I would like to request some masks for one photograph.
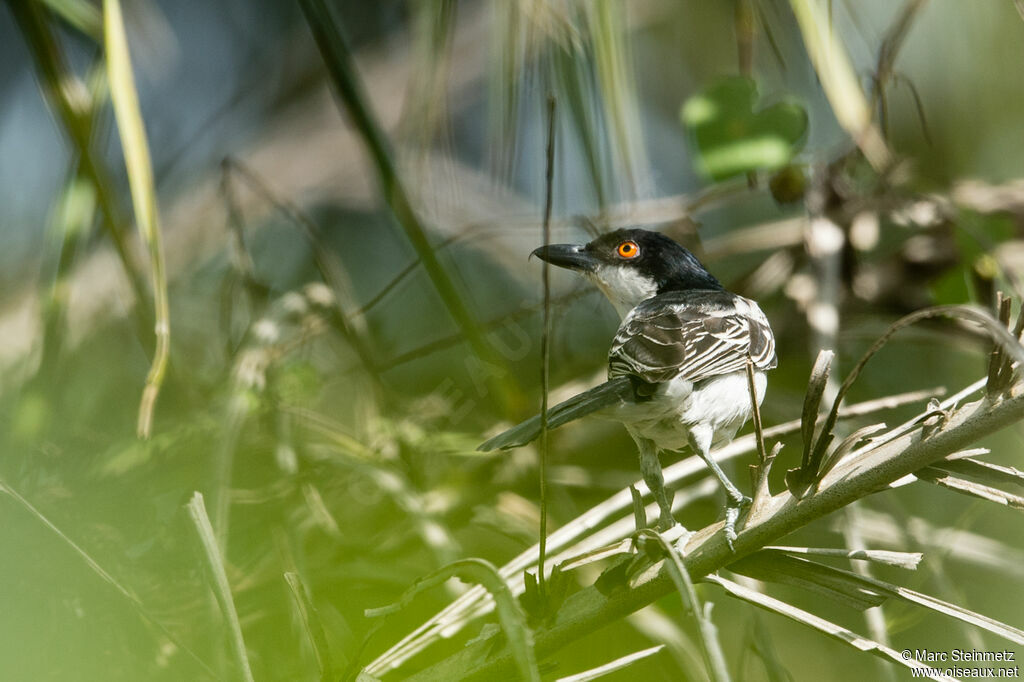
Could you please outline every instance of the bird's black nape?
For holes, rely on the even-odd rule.
[[[655,282],[658,294],[674,291],[693,290],[724,290],[722,284],[706,270],[696,257],[688,250],[670,238],[658,232],[637,228],[623,228],[605,234],[586,245],[585,249],[595,257],[608,264],[632,268]],[[634,257],[624,259],[618,252],[619,247],[626,242],[634,242],[640,251]]]

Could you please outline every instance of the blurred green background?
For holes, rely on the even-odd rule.
[[[484,456],[473,450],[485,437],[535,412],[540,402],[540,266],[526,257],[541,241],[547,94],[557,101],[552,241],[586,240],[595,232],[636,223],[660,229],[694,250],[728,288],[759,300],[777,334],[779,357],[762,410],[766,426],[799,418],[808,375],[819,347],[834,347],[840,378],[895,318],[928,304],[973,302],[991,308],[998,290],[1017,296],[1023,261],[1024,21],[1011,2],[810,2],[843,47],[896,167],[874,169],[857,150],[821,83],[790,3],[774,0],[305,2],[126,0],[125,22],[159,198],[170,301],[171,357],[148,440],[135,435],[139,401],[154,350],[148,296],[140,306],[112,241],[104,200],[124,227],[133,224],[129,184],[105,79],[99,2],[8,0],[0,11],[0,367],[2,522],[0,680],[194,680],[236,677],[226,625],[213,598],[204,555],[185,505],[200,490],[214,523],[254,678],[260,680],[320,679],[321,673],[284,573],[295,572],[308,590],[327,638],[334,680],[370,661],[465,589],[455,582],[427,591],[379,627],[363,610],[395,602],[418,578],[455,559],[479,556],[499,566],[537,542],[539,513],[536,449]],[[926,552],[918,571],[871,567],[875,574],[1019,626],[1024,563],[1019,512],[919,483],[870,498],[786,539],[791,545],[839,547],[858,535],[868,547]],[[770,680],[773,660],[794,680],[906,679],[910,674],[703,586],[735,680]],[[669,648],[605,679],[702,680],[693,624],[673,595],[558,652],[543,668],[553,680],[663,641]],[[942,386],[951,394],[984,374],[989,346],[971,329],[938,322],[904,331],[873,360],[848,397],[851,402]],[[590,421],[551,435],[549,521],[554,529],[638,478],[634,445],[618,425]],[[599,381],[618,318],[600,295],[568,274],[554,272],[551,387],[561,397]],[[872,626],[861,613],[794,588],[772,585],[768,592],[859,632],[883,633],[895,648],[1000,650],[1006,643],[921,610],[891,604]],[[313,37],[340,26],[362,87],[339,95],[337,65]],[[397,680],[451,653],[481,630],[479,620],[387,676]],[[808,219],[824,217],[841,230],[843,248],[831,259],[816,255]],[[983,442],[997,463],[1020,467],[1020,428]],[[679,516],[690,529],[715,521],[722,508],[718,493],[690,504]],[[923,401],[843,425],[898,424],[925,409]],[[799,461],[800,441],[787,437],[772,484]],[[383,133],[394,176],[367,150],[372,128]],[[839,312],[834,335],[810,324],[823,301]],[[86,127],[84,148],[60,116],[66,101]],[[127,230],[125,244],[149,284],[145,247]],[[436,259],[436,273],[422,267],[416,234]],[[750,454],[730,466],[733,479],[746,484]],[[107,180],[98,192],[83,160],[90,156]],[[597,571],[578,571],[572,580],[592,584]],[[370,128],[356,115],[353,100],[374,120]],[[403,213],[396,177],[415,218]]]

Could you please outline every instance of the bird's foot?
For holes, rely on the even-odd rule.
[[[734,542],[737,538],[736,525],[741,511],[746,508],[749,508],[752,503],[752,499],[746,495],[733,496],[729,495],[730,501],[726,507],[724,532],[730,551],[735,552]]]

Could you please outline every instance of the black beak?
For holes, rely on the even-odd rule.
[[[596,269],[598,262],[586,249],[584,245],[566,244],[556,244],[539,247],[530,254],[556,266],[578,271],[590,272]]]

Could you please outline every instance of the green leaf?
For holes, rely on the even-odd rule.
[[[696,164],[701,173],[716,181],[758,170],[776,170],[786,166],[802,145],[808,123],[807,113],[803,106],[792,100],[786,99],[763,109],[755,110],[758,100],[757,84],[752,80],[741,76],[721,80],[688,99],[683,105],[681,113],[682,122],[694,140]]]
[[[529,625],[533,626],[550,623],[557,614],[568,593],[570,581],[558,566],[554,566],[547,580],[543,584],[539,583],[536,576],[528,571],[524,571],[524,591],[519,599],[520,605],[527,614]]]

